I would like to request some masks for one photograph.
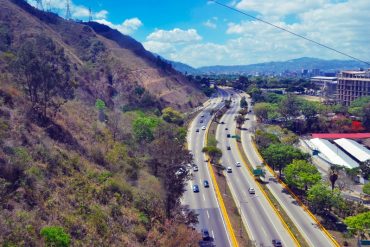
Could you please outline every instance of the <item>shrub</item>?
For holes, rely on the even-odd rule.
[[[62,227],[54,226],[47,226],[42,228],[40,232],[41,236],[43,236],[45,240],[45,244],[48,246],[60,247],[64,247],[69,246],[71,241],[70,236],[68,233],[66,233]]]

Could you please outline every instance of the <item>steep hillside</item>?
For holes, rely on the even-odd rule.
[[[74,64],[75,69],[79,71],[79,82],[84,93],[89,92],[83,96],[94,98],[104,98],[109,105],[114,104],[121,107],[129,103],[127,98],[135,83],[143,87],[153,96],[159,99],[162,106],[170,105],[184,111],[199,104],[205,100],[204,96],[179,73],[172,69],[165,63],[145,50],[141,44],[129,37],[98,23],[77,23],[64,20],[51,13],[43,13],[31,7],[21,0],[13,0],[16,5],[7,0],[1,0],[2,11],[0,13],[0,21],[3,21],[4,25],[11,29],[12,43],[13,48],[19,46],[23,40],[36,35],[41,35],[49,37],[63,47],[67,55]],[[99,72],[92,77],[90,72],[96,68]],[[113,100],[112,95],[116,96]]]
[[[168,105],[184,110],[190,107],[189,99],[196,105],[204,97],[181,76],[166,64],[147,53],[136,41],[99,25],[68,22],[53,14],[40,12],[21,0],[0,0],[0,246],[197,246],[201,235],[192,228],[197,221],[197,215],[179,203],[189,176],[186,167],[191,158],[185,147],[186,130],[183,125],[183,115],[171,108],[161,109]]]

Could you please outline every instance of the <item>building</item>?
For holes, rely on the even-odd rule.
[[[360,97],[370,95],[370,69],[365,71],[343,71],[339,73],[338,77],[338,81],[336,97],[337,97],[337,102],[348,106],[351,102]]]
[[[336,99],[336,93],[338,81],[336,77],[316,76],[315,77],[311,77],[310,81],[316,85],[318,88],[319,86],[322,95],[321,96],[326,98],[327,99]]]

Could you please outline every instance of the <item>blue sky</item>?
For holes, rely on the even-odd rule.
[[[159,54],[169,59],[186,63],[193,66],[248,64],[261,62],[286,60],[305,56],[329,59],[346,59],[346,58],[255,21],[205,0],[112,0],[108,1],[98,0],[71,0],[73,18],[87,20],[88,16],[88,8],[92,8],[94,20],[108,25],[142,42],[146,49]],[[343,51],[364,60],[370,60],[370,37],[369,32],[370,14],[370,0],[290,0],[219,0],[219,1],[303,35]],[[50,6],[63,17],[65,14],[65,2],[61,0],[44,0],[44,5]]]

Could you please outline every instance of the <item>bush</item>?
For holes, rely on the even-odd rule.
[[[71,241],[70,236],[68,233],[66,233],[62,227],[54,226],[46,226],[48,227],[43,227],[40,232],[41,236],[43,236],[45,240],[45,244],[48,246],[60,247],[64,247],[69,246]]]

